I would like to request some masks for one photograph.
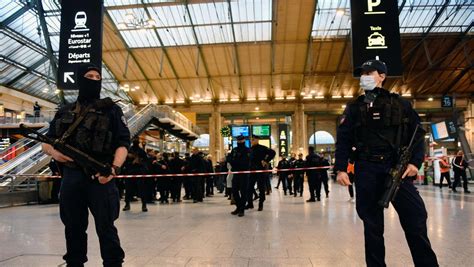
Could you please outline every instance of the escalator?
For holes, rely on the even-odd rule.
[[[146,129],[150,124],[165,128],[179,137],[190,140],[195,140],[198,136],[198,129],[185,117],[168,106],[164,106],[149,104],[137,112],[123,111],[127,120],[132,139]],[[41,144],[37,143],[31,146],[31,141],[24,138],[13,144],[18,146],[22,145],[30,147],[16,157],[0,166],[0,191],[12,191],[12,188],[23,183],[27,179],[22,177],[16,177],[16,175],[29,174],[36,174],[43,170],[49,164],[50,157],[41,151]],[[44,127],[39,132],[46,133],[49,127]]]

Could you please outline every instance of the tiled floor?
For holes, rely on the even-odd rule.
[[[267,201],[264,211],[250,210],[242,219],[228,213],[234,209],[221,194],[205,199],[204,203],[196,204],[188,203],[160,205],[150,205],[149,213],[141,213],[139,204],[133,204],[130,212],[122,212],[117,223],[122,244],[126,253],[125,266],[353,266],[364,266],[363,227],[356,214],[354,204],[349,202],[346,188],[331,183],[330,198],[318,203],[304,203],[306,198],[284,196],[282,192],[274,191]],[[65,264],[61,257],[65,249],[63,226],[59,220],[58,207],[54,205],[28,206],[0,209],[0,266],[56,266]],[[431,186],[419,186],[429,213],[428,227],[430,239],[442,266],[474,266],[474,194],[453,193],[446,188],[441,191]],[[385,214],[385,232],[388,266],[412,266],[411,256],[395,212],[391,207]],[[86,266],[100,266],[101,262],[97,238],[94,232],[94,223],[89,224],[89,261]]]

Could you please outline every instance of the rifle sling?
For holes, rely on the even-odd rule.
[[[66,131],[63,135],[59,140],[60,143],[64,143],[67,138],[76,130],[79,125],[83,120],[87,114],[94,106],[93,104],[89,104],[81,113],[80,111],[80,115]],[[80,108],[80,104],[77,101],[76,106],[76,110],[79,106]]]

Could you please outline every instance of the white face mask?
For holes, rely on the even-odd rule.
[[[363,90],[368,91],[369,91],[373,90],[376,86],[376,82],[373,76],[369,75],[362,75],[360,78],[360,86]]]

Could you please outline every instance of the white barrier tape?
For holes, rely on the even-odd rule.
[[[322,167],[313,167],[299,168],[281,169],[259,170],[245,171],[223,172],[201,173],[172,174],[151,174],[123,175],[119,175],[113,177],[115,178],[146,178],[169,177],[179,177],[202,176],[212,176],[216,175],[239,174],[246,174],[259,173],[280,172],[301,171],[323,169],[329,169],[333,166],[326,166]],[[23,174],[15,175],[17,174],[6,174],[4,175],[0,175],[0,177],[4,177],[8,176],[15,177],[34,177],[44,179],[57,178],[61,178],[61,176],[47,175]]]

